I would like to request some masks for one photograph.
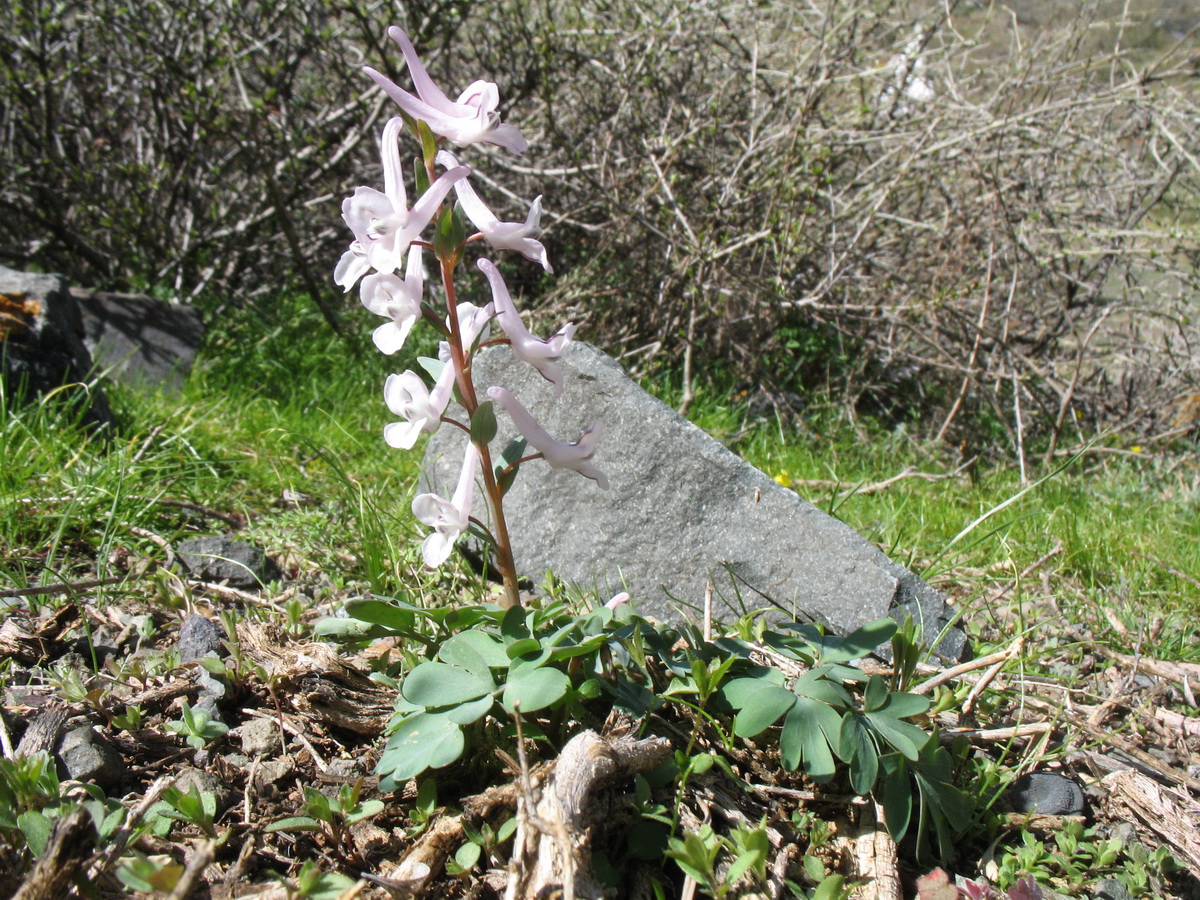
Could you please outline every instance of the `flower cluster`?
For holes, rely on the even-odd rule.
[[[481,401],[470,378],[470,359],[482,343],[508,343],[515,357],[530,364],[560,395],[564,384],[559,359],[575,335],[570,323],[546,340],[529,333],[498,268],[486,257],[476,263],[489,288],[491,300],[482,306],[458,301],[454,275],[467,243],[483,241],[496,251],[511,250],[553,272],[545,247],[540,241],[541,196],[533,201],[524,222],[502,222],[476,193],[470,181],[471,170],[441,145],[448,141],[458,147],[486,142],[522,154],[528,144],[516,126],[500,122],[497,85],[477,80],[452,101],[431,80],[406,33],[395,26],[387,33],[401,47],[416,94],[411,94],[369,66],[364,70],[400,108],[402,114],[385,123],[381,144],[384,190],[360,186],[343,202],[342,215],[354,238],[335,268],[334,279],[346,292],[358,285],[362,305],[385,320],[372,334],[376,347],[387,356],[399,351],[419,319],[432,323],[443,335],[437,360],[423,360],[433,383],[411,370],[388,376],[384,388],[385,404],[400,420],[384,427],[384,440],[393,447],[411,449],[422,433],[434,433],[444,422],[457,426],[469,436],[456,489],[449,499],[428,492],[414,498],[413,514],[432,530],[421,549],[426,565],[437,568],[448,558],[457,540],[470,529],[493,544],[506,587],[506,606],[519,602],[501,499],[521,462],[542,457],[550,466],[572,469],[608,488],[606,476],[590,462],[602,431],[597,422],[574,442],[555,441],[509,391],[493,385]],[[506,410],[533,453],[494,467],[488,445],[495,433],[492,400]],[[410,207],[398,142],[407,127],[422,146],[415,173],[417,197]],[[425,253],[430,250],[440,266],[445,312],[435,311],[425,297]],[[491,527],[472,515],[478,474],[492,512]],[[469,420],[460,423],[445,412],[455,389]],[[491,339],[493,323],[504,336]],[[477,230],[468,234],[463,217]]]

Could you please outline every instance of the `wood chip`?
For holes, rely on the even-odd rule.
[[[1178,793],[1135,771],[1123,771],[1106,776],[1100,784],[1108,790],[1108,801],[1123,807],[1170,846],[1174,855],[1196,878],[1200,878],[1200,837],[1194,819],[1197,810],[1195,801],[1182,793]]]

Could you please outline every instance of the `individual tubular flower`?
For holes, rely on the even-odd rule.
[[[487,395],[506,409],[520,433],[542,456],[551,467],[572,469],[584,476],[597,482],[602,489],[609,489],[609,483],[606,475],[590,462],[602,433],[602,423],[597,421],[581,435],[576,442],[567,443],[554,440],[508,390],[498,386],[488,388]]]
[[[490,302],[481,308],[467,302],[459,302],[457,306],[457,311],[461,344],[465,351],[470,351],[477,339],[486,341],[490,335],[490,324],[495,315],[494,305]],[[446,325],[448,331],[450,328],[450,321],[447,315]]]
[[[527,142],[515,126],[501,123],[497,110],[499,93],[495,83],[477,81],[468,86],[456,101],[451,101],[431,80],[406,33],[393,25],[387,33],[400,47],[405,57],[417,96],[407,92],[373,68],[364,66],[364,71],[412,118],[425,121],[433,133],[442,136],[459,146],[477,143],[492,143],[519,154],[527,149]]]
[[[393,414],[402,417],[405,421],[387,424],[384,429],[384,440],[391,446],[402,449],[411,449],[422,432],[432,433],[437,430],[452,393],[454,382],[454,365],[446,362],[431,391],[417,373],[409,370],[400,375],[392,374],[386,379],[384,389],[385,402]]]
[[[407,270],[403,281],[396,274],[374,274],[363,279],[360,291],[361,301],[368,310],[390,320],[373,331],[372,337],[377,348],[386,355],[391,355],[401,349],[410,331],[421,315],[421,302],[423,291],[423,275],[422,246],[413,244],[409,249]]]
[[[474,444],[469,443],[464,455],[463,465],[455,492],[449,501],[433,493],[421,494],[415,497],[412,504],[413,515],[422,523],[435,529],[422,542],[422,555],[427,567],[438,568],[448,558],[457,539],[469,529],[475,475],[480,454]]]
[[[385,126],[381,145],[385,190],[381,192],[372,188],[359,186],[351,197],[343,201],[342,216],[356,238],[335,269],[335,278],[346,290],[370,267],[383,274],[391,274],[401,266],[410,245],[428,225],[454,184],[471,173],[468,167],[458,166],[440,175],[410,209],[404,184],[398,142],[402,119],[394,117]]]
[[[543,340],[530,333],[524,325],[500,273],[492,262],[486,259],[480,259],[477,265],[490,282],[497,321],[509,339],[514,356],[536,368],[545,380],[554,385],[556,395],[561,395],[563,388],[563,375],[558,361],[566,347],[570,344],[576,327],[570,322],[549,339]]]
[[[548,274],[553,272],[544,245],[535,238],[540,235],[541,199],[540,194],[532,203],[524,223],[512,222],[501,222],[481,200],[466,179],[456,182],[455,189],[458,199],[467,216],[491,246],[497,249],[513,250],[528,259],[541,265]],[[437,162],[449,169],[459,166],[456,158],[445,150],[437,154]]]

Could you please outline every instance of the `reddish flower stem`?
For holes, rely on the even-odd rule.
[[[488,445],[476,444],[480,454],[484,486],[492,513],[494,527],[492,533],[495,540],[496,562],[503,579],[505,595],[500,605],[507,609],[521,604],[516,569],[502,503],[502,495],[495,475]],[[453,275],[454,265],[453,261],[441,260],[441,271],[447,302],[449,331],[448,340],[456,381],[464,408],[471,419],[479,405],[470,372],[469,348],[462,347],[462,337],[457,310],[456,290]]]

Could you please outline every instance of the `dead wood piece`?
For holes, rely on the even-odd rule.
[[[393,711],[394,692],[372,681],[362,672],[342,659],[328,646],[314,642],[294,641],[281,628],[251,623],[238,625],[238,638],[244,652],[282,686],[281,695],[287,697],[299,711],[325,724],[368,737],[379,736]]]
[[[443,816],[435,821],[425,832],[419,841],[394,870],[389,873],[386,880],[390,883],[402,885],[414,895],[420,895],[427,885],[440,874],[449,856],[465,838],[461,816]]]
[[[518,824],[506,900],[549,897],[559,892],[566,898],[602,898],[604,891],[590,867],[589,830],[593,822],[594,794],[606,784],[658,767],[671,752],[671,742],[663,737],[638,740],[629,735],[604,738],[591,730],[571,738],[539,791],[533,791],[534,796],[522,796],[518,803]]]
[[[1169,728],[1174,728],[1187,735],[1194,736],[1200,736],[1200,718],[1185,716],[1174,711],[1159,707],[1155,711],[1155,719],[1162,723]]]
[[[39,711],[26,730],[16,749],[16,755],[29,756],[39,752],[53,752],[58,743],[63,725],[69,716],[69,712],[65,707],[49,706]]]
[[[92,854],[96,837],[90,814],[83,807],[78,807],[55,823],[47,849],[11,900],[59,900],[66,895],[70,881],[82,871],[83,865]]]
[[[1193,821],[1183,811],[1195,805],[1190,798],[1158,784],[1149,778],[1134,771],[1122,771],[1107,776],[1100,782],[1108,791],[1109,802],[1123,806],[1169,845],[1174,853],[1184,864],[1194,877],[1200,878],[1200,836]]]
[[[73,604],[66,604],[58,609],[50,618],[37,623],[31,631],[23,629],[11,619],[6,619],[0,626],[0,657],[9,656],[22,665],[38,665],[58,654],[58,645],[64,634],[81,623],[80,610]],[[16,595],[11,591],[0,592],[0,597],[30,594],[63,592],[58,589],[70,589],[72,585],[54,585],[43,588],[20,589]],[[83,585],[94,585],[102,582],[87,582]],[[110,578],[102,583],[115,582]]]
[[[884,813],[879,803],[873,803],[861,807],[856,835],[853,839],[853,848],[855,876],[862,880],[857,896],[863,900],[902,900],[903,896],[899,875],[897,846],[884,825]]]
[[[215,841],[207,840],[200,843],[188,857],[184,870],[175,887],[168,896],[167,900],[185,900],[192,895],[205,870],[214,859],[216,846]]]

